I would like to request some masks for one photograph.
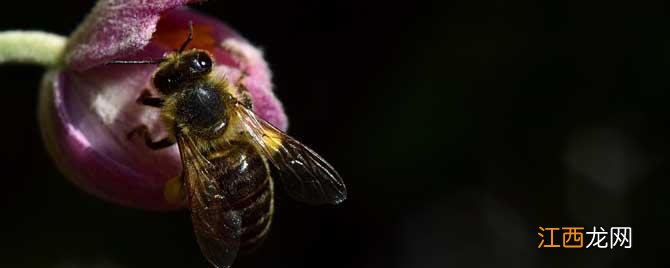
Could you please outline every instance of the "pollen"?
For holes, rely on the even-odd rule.
[[[282,137],[280,136],[276,133],[272,131],[268,130],[264,130],[263,133],[263,139],[265,143],[273,152],[278,151],[278,149],[281,145],[282,141]]]
[[[167,202],[173,204],[181,203],[185,201],[185,197],[186,195],[183,188],[181,176],[175,176],[167,181],[164,187],[164,197]]]

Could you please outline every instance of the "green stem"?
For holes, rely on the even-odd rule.
[[[12,62],[17,63],[38,64],[44,66],[54,66],[59,65],[62,61],[62,56],[65,49],[66,37],[61,36],[54,34],[37,31],[4,31],[0,33],[0,64]]]

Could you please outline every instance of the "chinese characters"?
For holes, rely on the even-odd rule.
[[[584,227],[544,227],[540,226],[538,234],[540,241],[537,248],[584,248],[584,231]],[[609,231],[602,227],[593,226],[592,231],[586,231],[586,236],[590,239],[588,244],[586,244],[585,248],[632,248],[632,227],[611,227]],[[556,242],[554,236],[562,237],[562,241]],[[562,235],[555,233],[562,233]]]

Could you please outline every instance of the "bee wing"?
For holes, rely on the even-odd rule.
[[[190,205],[193,228],[202,252],[212,265],[219,268],[230,267],[235,260],[239,247],[239,240],[241,229],[241,219],[239,215],[228,208],[230,207],[216,178],[214,166],[199,150],[198,144],[193,138],[186,135],[178,135],[177,139],[180,150],[183,165],[185,186],[186,186]]]
[[[264,120],[258,117],[250,110],[237,103],[233,110],[242,127],[251,138],[258,149],[276,168],[279,172],[279,177],[285,190],[294,199],[311,204],[322,204],[326,203],[337,204],[346,199],[346,188],[340,176],[335,169],[314,151],[276,128]]]

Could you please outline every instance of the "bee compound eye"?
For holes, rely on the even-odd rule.
[[[195,54],[194,54],[192,58],[191,59],[191,66],[192,70],[196,73],[203,73],[208,72],[211,70],[212,66],[212,60],[210,56],[206,53],[204,52],[199,52]]]

